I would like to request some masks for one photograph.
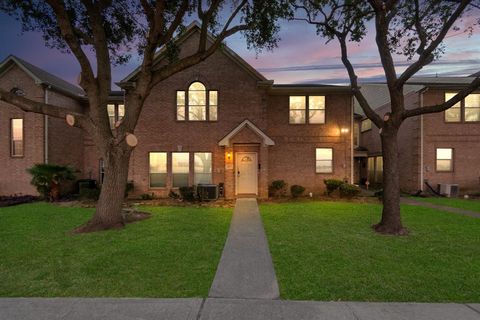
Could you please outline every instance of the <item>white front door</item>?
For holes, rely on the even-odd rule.
[[[258,184],[257,181],[258,177],[257,173],[258,165],[257,157],[257,153],[251,152],[237,152],[236,155],[236,194],[257,194],[257,188]]]

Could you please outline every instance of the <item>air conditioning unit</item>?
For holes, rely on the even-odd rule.
[[[438,192],[442,195],[444,195],[448,197],[458,197],[459,193],[459,185],[457,184],[438,184]]]
[[[219,196],[219,190],[218,185],[212,184],[200,184],[198,185],[197,186],[197,193],[200,199],[206,201],[213,200],[217,200]]]

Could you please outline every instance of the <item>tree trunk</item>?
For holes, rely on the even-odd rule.
[[[403,227],[401,220],[400,203],[400,184],[398,140],[397,141],[398,132],[398,128],[389,126],[385,126],[381,134],[383,162],[383,208],[381,222],[373,226],[376,231],[383,234],[400,235],[405,235],[409,232]]]
[[[85,232],[91,232],[110,229],[122,228],[125,224],[124,218],[122,214],[122,206],[125,196],[125,192],[128,175],[130,152],[125,152],[116,146],[117,150],[107,150],[104,160],[105,171],[104,180],[102,184],[100,196],[96,206],[95,212],[92,218],[84,225],[79,227],[75,231],[80,233]]]

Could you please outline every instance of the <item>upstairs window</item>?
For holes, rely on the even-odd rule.
[[[480,94],[469,94],[465,99],[465,121],[468,122],[476,122],[480,121]]]
[[[125,108],[123,104],[108,104],[107,107],[108,116],[109,118],[110,128],[113,129],[115,128],[115,123],[118,121],[122,120],[125,114]]]
[[[183,91],[177,91],[176,101],[177,99],[177,115],[176,117],[178,121],[217,121],[218,101],[218,91],[206,89],[205,85],[198,81],[192,83],[189,87],[187,92]]]
[[[443,172],[449,172],[453,171],[453,149],[451,148],[437,148],[436,151],[436,171]]]
[[[363,121],[362,119],[361,126],[361,132],[364,132],[372,129],[372,121],[369,119],[364,119]]]
[[[461,102],[458,102],[453,106],[445,111],[445,122],[460,122],[461,120]],[[447,101],[454,97],[457,93],[446,93],[445,96],[445,101]]]
[[[19,118],[17,119],[11,119],[11,156],[14,157],[22,157],[24,154],[24,141],[23,134],[24,136],[23,129],[23,119]]]
[[[292,124],[325,124],[325,96],[289,96],[289,123]]]
[[[445,122],[462,122],[462,117],[464,122],[480,122],[480,94],[469,94],[465,99],[460,101],[450,108],[445,111]],[[455,96],[457,93],[447,92],[445,95],[445,101],[447,101]]]

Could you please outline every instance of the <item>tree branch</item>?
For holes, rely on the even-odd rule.
[[[419,58],[405,70],[397,80],[395,85],[400,88],[414,75],[425,66],[434,61],[434,57],[433,53],[443,41],[448,32],[460,16],[471,1],[469,0],[462,0],[459,4],[457,8],[447,21],[443,26],[440,31],[437,37],[432,41],[428,47],[421,51]]]
[[[30,112],[35,113],[46,115],[57,118],[64,119],[68,113],[79,118],[83,118],[84,114],[73,111],[67,108],[35,101],[21,96],[16,95],[13,93],[0,89],[0,100],[15,106],[26,112]]]
[[[467,87],[463,89],[453,97],[447,101],[441,104],[405,110],[402,115],[403,119],[420,115],[425,114],[440,112],[444,111],[450,108],[457,103],[479,88],[480,88],[480,77],[478,77],[467,86]]]

